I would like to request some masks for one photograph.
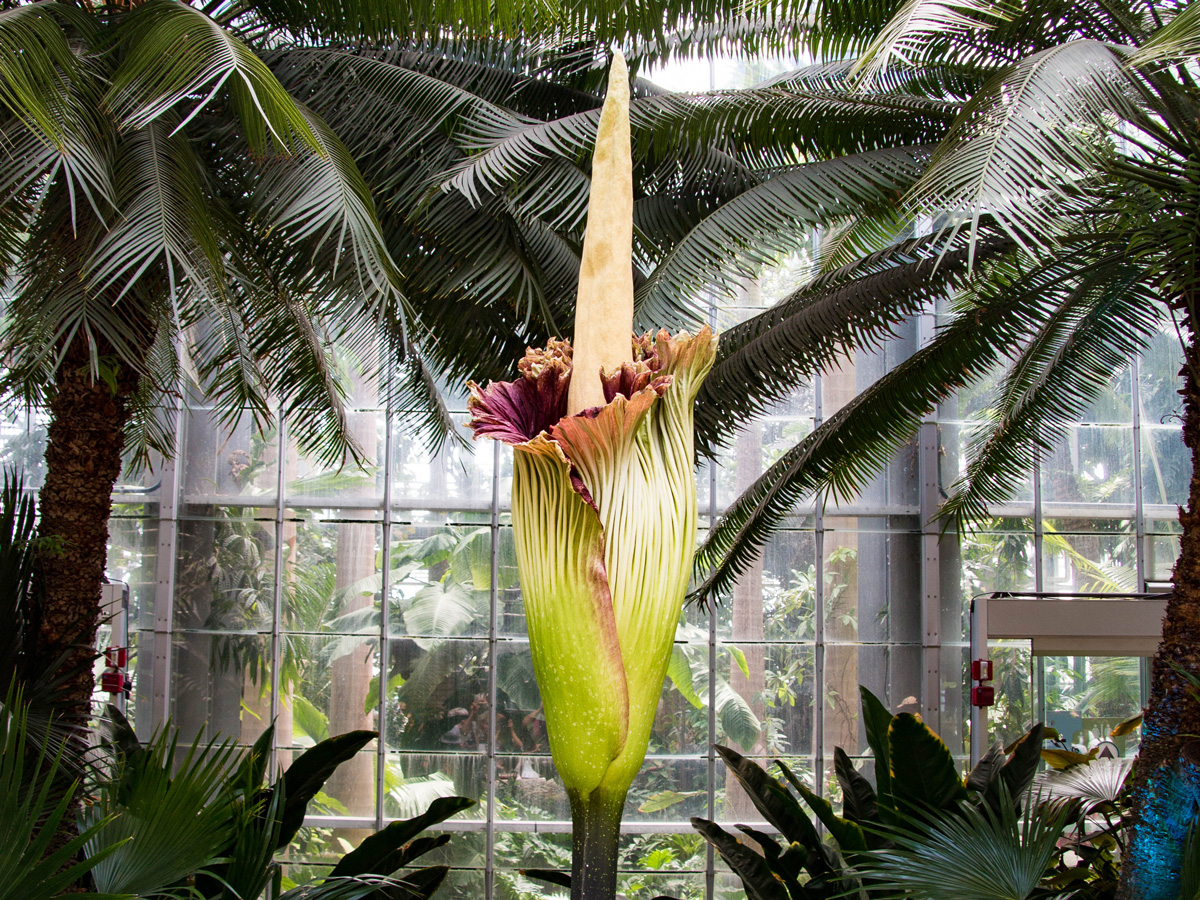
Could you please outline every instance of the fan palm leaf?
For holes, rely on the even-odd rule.
[[[897,847],[872,853],[859,864],[860,873],[893,890],[900,887],[908,895],[921,900],[949,900],[966,896],[983,900],[1024,900],[1034,894],[1057,847],[1057,842],[1076,809],[1070,802],[1038,803],[1036,796],[1028,799],[1029,813],[1022,819],[1004,787],[998,809],[963,804],[961,816],[945,815],[914,818],[915,828],[889,829],[888,836]]]

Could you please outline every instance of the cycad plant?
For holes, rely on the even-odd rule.
[[[890,126],[852,134],[859,145],[907,147],[921,162],[883,213],[863,207],[846,217],[828,238],[821,271],[777,307],[723,334],[722,351],[698,401],[697,430],[702,449],[722,440],[724,418],[752,414],[851,347],[878,345],[892,324],[938,298],[950,297],[944,322],[930,342],[843,408],[777,462],[728,511],[702,548],[703,595],[725,593],[796,501],[814,492],[844,497],[863,485],[951,392],[1003,368],[993,410],[969,448],[965,477],[952,487],[941,513],[951,523],[968,524],[1009,495],[1034,462],[1051,452],[1063,428],[1082,413],[1116,371],[1173,321],[1180,338],[1184,440],[1200,466],[1200,359],[1196,269],[1200,93],[1194,63],[1200,48],[1200,7],[1176,2],[1028,3],[914,1],[874,6],[813,0],[813,50],[848,60],[825,68],[838,71],[846,106],[863,114],[881,97],[903,94],[921,114],[896,113]],[[1174,667],[1200,672],[1200,479],[1192,478],[1187,508],[1181,512],[1182,543],[1151,691],[1135,792],[1135,811],[1146,812],[1158,769],[1173,764],[1185,735],[1200,732],[1200,707]],[[1148,818],[1138,824],[1123,876],[1140,897],[1174,896],[1176,853]],[[906,123],[930,128],[920,143],[893,140]],[[834,159],[846,150],[825,138],[812,155]]]
[[[568,332],[572,319],[595,122],[602,94],[601,49],[609,40],[631,40],[641,63],[718,46],[787,48],[803,33],[787,2],[764,12],[732,3],[522,3],[466,7],[459,3],[193,3],[153,0],[98,5],[44,2],[6,4],[0,15],[0,104],[7,166],[0,182],[0,272],[14,284],[3,333],[8,389],[49,409],[51,435],[41,532],[61,537],[63,552],[38,563],[48,606],[41,641],[60,653],[95,624],[111,486],[126,456],[173,450],[161,408],[174,409],[180,384],[196,380],[227,422],[244,411],[261,424],[281,409],[302,449],[334,462],[354,458],[342,408],[346,392],[330,347],[339,343],[377,380],[392,408],[414,410],[405,423],[438,441],[454,431],[437,384],[505,377],[522,348]],[[836,110],[797,83],[742,97],[672,98],[637,80],[635,89],[637,302],[640,321],[676,326],[697,316],[694,294],[710,279],[731,283],[723,262],[790,244],[829,209],[880,201],[899,187],[913,160],[901,150],[888,173],[842,191],[837,182],[853,163],[799,172],[794,147],[807,145],[814,104]],[[73,685],[77,706],[88,696],[86,666]],[[729,19],[710,28],[703,15]],[[885,120],[887,103],[870,115]]]
[[[396,324],[403,316],[397,268],[383,243],[369,190],[347,152],[325,123],[286,92],[246,41],[256,27],[238,8],[151,0],[128,4],[9,3],[0,13],[4,172],[0,180],[0,271],[14,285],[3,328],[7,388],[46,406],[50,416],[47,476],[40,498],[40,534],[55,536],[57,552],[39,554],[36,569],[44,604],[39,639],[50,656],[91,640],[97,619],[111,490],[121,468],[123,447],[142,459],[150,449],[171,450],[156,407],[171,406],[185,368],[227,409],[246,408],[260,421],[270,412],[272,391],[288,410],[306,409],[300,444],[335,460],[353,454],[327,344],[332,338],[396,355],[404,342]],[[72,693],[77,708],[84,708],[90,694],[90,668],[74,670]]]

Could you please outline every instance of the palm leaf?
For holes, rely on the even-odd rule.
[[[1111,759],[1096,759],[1062,770],[1048,769],[1037,777],[1034,783],[1036,789],[1049,798],[1079,800],[1086,804],[1084,811],[1089,813],[1098,806],[1115,803],[1120,797],[1134,761],[1131,757]]]
[[[689,299],[708,286],[732,296],[742,279],[793,247],[798,235],[805,233],[814,225],[837,220],[863,205],[881,205],[911,184],[920,172],[924,154],[917,149],[900,148],[874,151],[801,166],[781,173],[743,192],[708,215],[671,249],[635,294],[638,316],[656,324],[698,322],[702,314]]]
[[[1005,232],[1027,249],[1045,248],[1060,229],[1058,220],[1065,210],[1078,206],[1081,180],[1094,173],[1106,151],[1105,142],[1113,115],[1132,114],[1132,86],[1113,51],[1098,41],[1074,40],[1046,49],[1001,70],[968,102],[906,201],[910,212],[946,216],[951,234],[965,226],[973,237],[984,214],[991,215]]]
[[[93,252],[86,269],[92,291],[105,292],[112,287],[117,301],[158,262],[164,267],[170,295],[183,283],[210,294],[222,290],[223,268],[217,222],[212,210],[215,203],[202,180],[202,167],[185,134],[171,130],[174,123],[165,116],[127,135],[120,150],[116,186],[119,215]]]
[[[1016,291],[1001,291],[963,312],[930,343],[839,410],[811,434],[783,456],[734,502],[712,529],[697,554],[697,573],[706,573],[693,597],[724,596],[755,558],[760,548],[799,500],[823,490],[835,497],[848,497],[884,466],[916,429],[922,417],[957,388],[988,372],[1034,323],[1040,323],[1046,314],[1035,285]],[[1015,271],[1009,262],[991,274],[1000,283],[1009,283]]]
[[[28,711],[23,694],[9,686],[0,708],[0,840],[0,900],[50,900],[74,885],[118,848],[94,841],[104,821],[97,821],[59,846],[51,848],[55,838],[69,821],[68,816],[77,785],[71,784],[63,789],[63,745],[49,746],[36,753],[30,753]],[[86,900],[117,900],[113,894],[84,892],[78,895]],[[93,848],[82,862],[77,858],[86,844]]]
[[[887,24],[866,47],[854,67],[854,74],[862,84],[870,84],[882,71],[895,66],[914,67],[920,62],[934,37],[943,40],[948,36],[988,28],[1000,20],[1011,17],[1015,9],[1013,4],[991,0],[906,0]]]
[[[84,809],[83,822],[92,831],[87,846],[89,854],[123,840],[119,847],[91,871],[97,888],[107,893],[147,895],[161,893],[215,861],[230,837],[229,797],[221,792],[235,762],[234,750],[231,744],[209,743],[179,755],[176,736],[165,731],[156,735],[143,753],[126,758],[115,779],[101,785],[93,803]]]
[[[388,409],[403,411],[401,427],[408,433],[425,441],[429,453],[438,453],[447,439],[461,445],[466,439],[459,423],[451,416],[433,372],[427,366],[417,349],[414,345],[404,353],[387,385],[387,397]]]
[[[184,122],[201,112],[223,88],[229,87],[244,128],[256,150],[265,151],[268,132],[278,148],[291,149],[296,138],[315,154],[326,152],[307,117],[258,56],[231,31],[223,27],[197,8],[168,0],[149,0],[139,5],[122,28],[122,38],[129,46],[112,80],[106,101],[127,128],[140,128],[202,93],[202,99],[193,104]]]
[[[1200,54],[1200,8],[1190,3],[1182,6],[1179,12],[1164,25],[1152,33],[1148,38],[1127,60],[1128,64],[1133,67],[1148,66],[1173,60],[1190,59]]]
[[[332,48],[294,48],[266,56],[266,60],[287,88],[305,92],[305,100],[347,143],[356,158],[387,143],[389,155],[399,160],[434,130],[449,128],[458,118],[475,118],[491,114],[494,107],[471,92],[403,64],[404,57],[395,60],[384,54]],[[386,187],[386,181],[376,183],[378,187]]]
[[[328,282],[328,290],[356,300],[366,298],[367,311],[378,318],[398,295],[399,276],[380,231],[372,195],[349,152],[329,127],[308,109],[301,110],[320,148],[319,152],[302,148],[292,157],[271,162],[254,196],[265,230],[295,243],[311,267]]]
[[[840,354],[890,337],[894,326],[961,283],[966,275],[968,249],[964,246],[950,252],[938,263],[936,238],[928,237],[907,241],[861,259],[837,271],[820,276],[763,313],[723,332],[716,362],[697,399],[696,429],[699,451],[710,456],[716,446],[730,437],[731,428],[764,410],[770,402],[786,394],[835,361]],[[989,259],[1011,249],[1011,243],[1001,238],[988,240],[979,250],[980,259]]]
[[[1031,811],[1022,821],[1005,789],[998,811],[992,813],[964,803],[959,816],[930,813],[926,816],[908,817],[905,826],[887,830],[887,835],[896,845],[895,849],[877,851],[861,861],[859,867],[864,876],[928,900],[970,897],[982,900],[1024,900],[1034,893],[1056,850],[1059,837],[1075,811],[1072,803],[1036,803],[1036,797],[1026,802]]]
[[[1142,272],[1117,254],[1079,272],[1079,280],[1061,286],[1065,294],[1060,305],[1028,343],[1001,386],[998,403],[991,420],[969,446],[967,470],[939,512],[938,516],[961,525],[986,517],[989,504],[1006,501],[1035,463],[1054,451],[1055,439],[1067,423],[1078,419],[1112,377],[1131,358],[1142,352],[1156,333],[1162,317],[1155,292],[1142,281]]]

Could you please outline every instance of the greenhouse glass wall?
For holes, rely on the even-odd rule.
[[[509,898],[541,895],[518,867],[569,867],[569,810],[553,771],[530,660],[509,522],[510,451],[494,442],[448,443],[436,454],[407,435],[406,411],[380,408],[371,384],[360,380],[349,419],[371,458],[368,472],[324,469],[295,452],[289,421],[265,434],[220,428],[202,401],[178,409],[178,459],[119,485],[111,528],[110,577],[129,585],[135,690],[127,709],[143,737],[169,720],[190,740],[221,734],[249,744],[276,720],[274,766],[326,735],[367,727],[381,736],[330,781],[288,852],[288,878],[303,881],[383,822],[416,814],[439,794],[478,797],[479,805],[448,825],[457,834],[443,853],[454,870],[444,896]],[[1177,338],[1164,332],[1147,355],[1118,372],[1087,420],[1054,435],[1054,452],[994,519],[969,535],[944,534],[931,516],[961,468],[973,416],[987,410],[988,384],[946,403],[861,495],[800,505],[726,603],[685,609],[647,760],[626,807],[622,881],[627,897],[714,897],[741,890],[688,825],[689,816],[744,823],[759,818],[710,748],[724,742],[755,758],[783,758],[820,793],[834,794],[833,748],[858,756],[867,749],[858,714],[858,685],[865,685],[894,709],[918,710],[959,755],[967,753],[967,607],[972,595],[992,590],[1129,592],[1168,578],[1177,543],[1176,507],[1190,471],[1176,422]],[[747,423],[717,460],[700,468],[702,528],[782,452],[920,345],[937,325],[934,312],[911,320],[881,352],[853,354],[759,420]],[[1106,722],[1140,706],[1138,660],[1034,658],[1025,643],[994,649],[999,666],[994,724],[1001,739],[1065,708]],[[36,411],[9,410],[3,456],[24,466],[36,485],[43,433]],[[747,315],[787,281],[786,267],[712,313],[720,325]]]

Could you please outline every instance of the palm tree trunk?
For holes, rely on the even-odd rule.
[[[1183,438],[1192,455],[1193,469],[1186,509],[1181,509],[1182,540],[1180,554],[1173,573],[1174,588],[1163,623],[1163,639],[1154,658],[1149,702],[1145,711],[1139,760],[1133,778],[1132,795],[1134,821],[1131,840],[1122,869],[1119,897],[1143,900],[1175,900],[1178,893],[1182,836],[1172,833],[1171,822],[1180,812],[1166,795],[1165,777],[1178,763],[1182,746],[1200,732],[1200,704],[1179,669],[1200,676],[1200,379],[1196,378],[1200,361],[1194,325],[1185,350],[1183,401]]]
[[[76,339],[58,371],[49,409],[51,417],[46,454],[47,476],[39,496],[40,524],[36,576],[41,595],[42,613],[39,631],[39,654],[46,665],[63,658],[66,678],[64,697],[69,714],[83,719],[89,715],[93,686],[92,659],[107,558],[108,529],[113,487],[120,473],[125,426],[129,415],[128,402],[136,387],[136,374],[126,370],[118,374],[114,389],[105,380],[92,378],[86,345],[82,339]]]

